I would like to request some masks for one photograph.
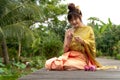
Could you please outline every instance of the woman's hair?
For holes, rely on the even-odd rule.
[[[68,5],[68,9],[69,9],[67,18],[68,20],[69,21],[74,18],[77,19],[75,18],[79,18],[81,21],[82,22],[81,18],[82,14],[79,8],[74,5],[76,4],[71,3]]]

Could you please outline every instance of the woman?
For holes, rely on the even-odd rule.
[[[87,70],[92,70],[92,71],[99,67],[101,67],[101,66],[95,59],[96,50],[95,46],[95,42],[94,33],[91,27],[89,26],[85,26],[82,22],[82,14],[79,8],[77,7],[72,3],[71,2],[68,6],[69,12],[68,11],[68,15],[67,17],[70,24],[71,24],[72,28],[68,29],[65,34],[64,45],[64,54],[61,56],[57,58],[57,57],[52,58],[48,60],[47,60],[45,65],[46,69],[51,70],[84,70],[82,69]]]

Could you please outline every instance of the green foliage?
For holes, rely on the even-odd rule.
[[[67,26],[66,27],[67,24],[66,19],[64,15],[66,15],[67,11],[67,7],[66,9],[67,6],[63,4],[59,4],[61,0],[40,0],[40,7],[41,7],[45,8],[43,10],[44,15],[44,19],[41,20],[44,20],[40,22],[44,23],[39,26],[41,27],[45,27],[43,28],[47,31],[51,31],[54,32],[58,35],[59,35],[62,40],[63,41],[65,29]],[[63,17],[64,19],[65,20],[61,20],[60,17]],[[47,25],[42,25],[45,24]]]
[[[15,80],[21,75],[18,73],[16,68],[11,69],[12,67],[11,66],[8,66],[0,68],[0,80]]]
[[[22,63],[18,62],[17,63],[13,63],[13,65],[17,67],[19,69],[25,69],[26,67],[26,65]]]
[[[0,80],[15,80],[19,77],[27,74],[43,67],[44,67],[44,63],[46,59],[47,57],[47,59],[54,56],[57,56],[63,53],[62,50],[63,43],[62,42],[64,37],[64,33],[66,26],[66,20],[60,20],[59,17],[65,14],[66,14],[67,10],[66,9],[66,5],[60,4],[58,3],[62,0],[39,0],[40,4],[41,5],[37,5],[36,3],[36,0],[0,0],[0,45],[3,38],[7,40],[7,46],[10,58],[10,64],[7,66],[2,63],[3,61],[0,62]],[[41,23],[40,24],[38,28],[30,26],[37,22]],[[19,60],[17,60],[19,51],[21,52],[21,56]],[[2,50],[1,46],[0,49],[1,50]],[[3,57],[2,60],[4,60]],[[37,56],[39,57],[34,57]],[[0,53],[1,55],[1,51]]]
[[[8,65],[4,65],[4,64],[0,62],[0,80],[17,80],[18,78],[27,74],[35,71],[45,66],[43,65],[46,63],[44,63],[46,59],[45,58],[44,56],[35,56],[37,57],[28,58],[24,59],[24,57],[21,61],[21,62],[10,61],[12,62]]]
[[[118,33],[120,33],[120,31],[118,31],[119,27],[115,26],[111,28],[112,29],[107,31],[103,34],[102,39],[102,41],[103,45],[102,45],[98,43],[99,46],[98,49],[102,48],[102,52],[105,52],[104,55],[114,56],[117,54],[113,52],[115,52],[115,51],[114,47],[117,42],[118,44],[118,42],[120,39],[120,37]],[[98,39],[99,40],[100,40],[99,36]]]
[[[21,54],[22,48],[21,50],[22,46],[20,45],[25,42],[27,44],[31,43],[32,44],[33,39],[34,41],[34,34],[30,28],[31,25],[35,23],[35,22],[40,20],[42,17],[42,12],[38,5],[37,5],[33,3],[29,0],[23,1],[19,0],[15,1],[17,0],[1,0],[1,3],[0,4],[2,4],[4,9],[2,9],[0,8],[2,12],[0,14],[1,14],[0,19],[0,41],[4,40],[3,42],[5,43],[0,43],[4,45],[4,47],[2,47],[2,50],[5,50],[3,54],[8,55],[7,47],[8,46],[6,42],[6,38],[9,42],[10,39],[14,38],[18,44],[17,43],[18,47],[18,50],[15,51],[18,51],[19,55],[16,55],[16,56],[18,59]],[[8,59],[3,59],[5,60],[4,62],[6,63],[10,62],[9,61],[8,62],[9,56],[7,56]],[[2,56],[5,58],[6,58],[4,55]],[[5,5],[4,3],[5,1]]]
[[[40,43],[41,45],[40,41],[40,38],[36,38],[33,42],[32,46],[33,52],[33,53],[37,53],[39,50],[40,45],[39,47]]]
[[[36,71],[38,69],[43,68],[46,60],[45,56],[39,55],[41,56],[37,56],[30,59],[32,60],[29,60],[30,64],[30,65],[32,68],[31,69],[32,71]]]
[[[103,55],[103,53],[99,50],[97,50],[96,53],[96,57],[99,57]]]
[[[59,35],[62,40],[63,41],[66,24],[67,24],[65,20],[61,21],[59,18],[59,16],[66,14],[67,10],[66,9],[66,5],[60,4],[59,5],[60,0],[46,0],[38,1],[41,3],[39,3],[40,5],[35,4],[36,2],[36,0],[25,0],[27,1],[21,0],[10,0],[12,1],[7,1],[7,3],[2,5],[6,6],[3,8],[6,8],[6,12],[5,9],[3,14],[1,14],[0,25],[0,34],[1,34],[6,38],[8,42],[7,43],[8,48],[10,56],[17,58],[18,52],[20,50],[18,47],[20,46],[19,43],[21,44],[21,55],[24,56],[34,55],[38,55],[41,53],[40,48],[41,43],[40,41],[42,37],[41,33],[43,33],[43,34],[47,32],[54,32],[58,35]],[[44,27],[44,33],[43,30],[37,31],[34,32],[34,29],[30,28],[32,27],[30,26],[36,22],[40,22],[40,26],[39,26],[42,30]],[[9,45],[14,45],[12,44],[16,43],[17,44],[9,48]],[[16,42],[11,42],[12,40],[15,41]],[[47,24],[45,27],[44,24]],[[38,36],[37,33],[40,33]],[[2,36],[0,35],[1,36],[0,38],[2,38]],[[34,2],[31,2],[32,1]],[[14,37],[14,40],[13,39]],[[17,55],[14,55],[15,54]],[[11,60],[11,57],[10,58]]]
[[[90,21],[91,19],[92,23],[88,24],[93,27],[95,34],[96,40],[96,44],[98,52],[98,54],[99,56],[102,52],[102,56],[109,56],[114,57],[118,54],[120,53],[119,51],[119,47],[120,45],[118,44],[120,40],[120,34],[119,36],[120,32],[120,26],[118,25],[111,24],[113,23],[111,21],[109,17],[108,22],[109,23],[105,23],[100,20],[97,18],[91,18],[93,17],[89,18]]]
[[[10,47],[8,51],[9,53],[10,60],[17,60],[17,50],[15,48],[11,47],[11,49]]]
[[[5,66],[2,62],[2,58],[0,58],[0,67],[4,67]]]
[[[58,56],[63,48],[62,49],[63,44],[60,39],[60,37],[53,33],[49,33],[49,35],[43,38],[42,43],[41,49],[43,54],[44,55],[45,55],[47,59],[55,56]]]
[[[19,74],[14,74],[10,76],[8,75],[4,76],[0,76],[0,80],[17,80]]]
[[[120,54],[117,54],[115,58],[116,59],[120,60]]]

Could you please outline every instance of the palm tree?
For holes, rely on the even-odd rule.
[[[20,0],[0,0],[0,35],[1,45],[4,61],[5,64],[8,64],[9,62],[9,57],[7,49],[7,44],[6,39],[11,38],[16,38],[18,40],[19,46],[18,57],[20,56],[21,52],[21,42],[23,38],[30,38],[27,40],[33,40],[34,36],[34,35],[31,29],[30,30],[30,25],[34,24],[35,22],[40,20],[42,17],[42,7],[40,10],[39,6],[31,2],[31,0],[24,0],[26,1]]]

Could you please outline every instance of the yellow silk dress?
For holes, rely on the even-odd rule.
[[[46,69],[51,70],[73,70],[80,69],[84,69],[84,66],[89,65],[87,66],[94,65],[98,68],[99,67],[101,67],[101,63],[100,65],[95,59],[96,52],[95,41],[94,33],[91,27],[89,26],[83,26],[85,27],[80,27],[74,30],[73,36],[72,40],[70,44],[69,51],[65,53],[59,57],[58,58],[56,57],[50,59],[46,61],[45,66]],[[84,44],[83,44],[76,42],[77,41],[73,38],[75,37],[80,37],[84,42]]]

